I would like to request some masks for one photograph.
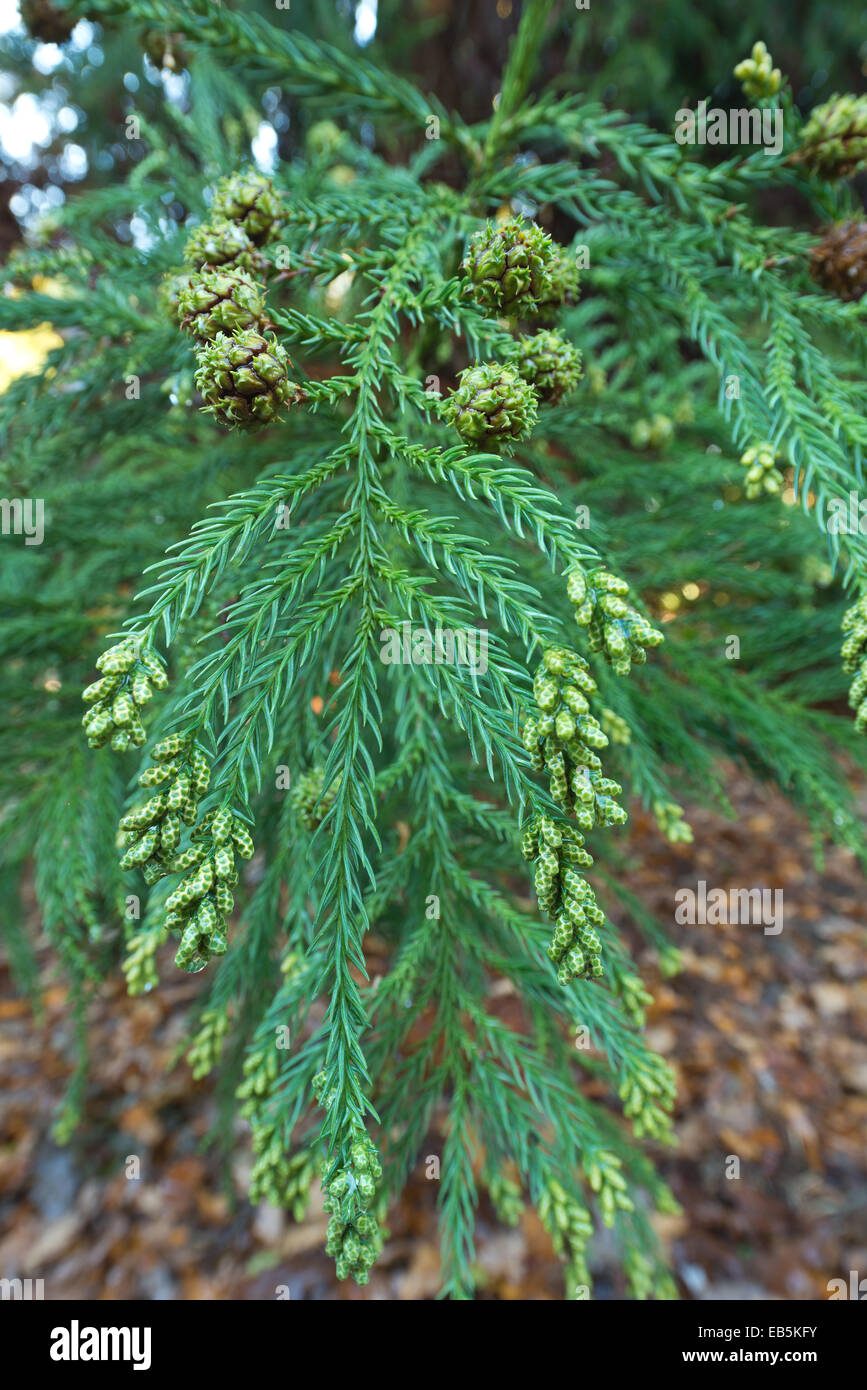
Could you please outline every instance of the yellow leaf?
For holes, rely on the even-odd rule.
[[[51,351],[63,345],[63,340],[49,324],[45,323],[35,328],[17,332],[0,332],[0,395],[4,392],[15,379],[23,375],[35,373],[42,367]]]

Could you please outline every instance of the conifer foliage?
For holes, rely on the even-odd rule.
[[[293,28],[294,8],[271,15],[201,0],[73,0],[61,13],[171,35],[172,66],[188,64],[183,96],[141,125],[127,179],[70,199],[4,267],[0,326],[14,332],[49,320],[63,337],[40,373],[18,379],[0,399],[5,485],[11,496],[46,499],[44,545],[4,544],[4,872],[11,899],[33,863],[41,918],[71,984],[83,1052],[57,1132],[67,1138],[86,1109],[86,1002],[122,956],[131,992],[157,987],[167,940],[177,969],[210,972],[187,1057],[249,1121],[255,1160],[250,1194],[304,1216],[312,1181],[321,1178],[337,1275],[365,1284],[388,1236],[388,1208],[430,1152],[438,1156],[443,1293],[462,1299],[474,1294],[474,1223],[480,1187],[507,1223],[532,1203],[564,1264],[568,1297],[587,1296],[597,1222],[613,1228],[633,1297],[675,1296],[651,1217],[677,1208],[641,1142],[671,1143],[675,1077],[642,1035],[649,995],[627,948],[626,922],[656,951],[663,974],[678,964],[669,934],[621,883],[629,806],[645,805],[674,843],[691,839],[681,802],[723,795],[722,757],[783,786],[817,831],[867,857],[842,762],[867,765],[863,738],[843,712],[847,671],[860,727],[865,724],[865,540],[824,524],[861,484],[864,310],[827,267],[814,283],[816,230],[858,216],[847,180],[865,161],[864,98],[839,96],[804,122],[763,44],[739,70],[749,98],[784,114],[786,147],[713,161],[615,110],[533,85],[539,57],[567,19],[545,0],[527,0],[491,119],[472,126],[377,59]],[[294,145],[267,176],[251,160],[248,134],[265,88],[291,113]],[[764,227],[750,215],[756,193],[794,188],[812,210],[813,230]],[[30,979],[23,911],[4,922],[14,963]],[[498,980],[519,1004],[520,1024],[502,1016]]]

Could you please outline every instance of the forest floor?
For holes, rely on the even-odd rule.
[[[673,940],[684,949],[684,971],[660,981],[653,952],[630,940],[656,1001],[649,1013],[649,1041],[676,1069],[680,1091],[675,1117],[679,1146],[654,1155],[685,1211],[658,1221],[685,1299],[825,1299],[829,1280],[867,1271],[867,978],[863,879],[850,853],[832,849],[818,872],[808,831],[780,797],[736,776],[729,785],[739,820],[730,822],[701,809],[689,812],[696,843],[672,847],[639,811],[630,886],[672,926]],[[73,1028],[49,949],[43,945],[44,1016],[35,1023],[29,1003],[15,997],[8,970],[0,964],[0,1063],[6,1086],[0,1109],[0,1277],[44,1278],[46,1299],[271,1299],[286,1285],[292,1299],[428,1299],[437,1291],[436,1183],[425,1179],[423,1158],[439,1141],[421,1146],[417,1175],[389,1217],[390,1238],[367,1289],[338,1284],[323,1247],[326,1220],[317,1194],[300,1225],[270,1206],[251,1207],[244,1194],[251,1161],[247,1128],[240,1123],[229,1163],[201,1142],[215,1119],[213,1081],[193,1082],[180,1053],[187,1014],[205,982],[176,972],[167,947],[161,987],[131,1001],[119,977],[107,983],[90,1010],[93,1060],[83,1134],[64,1149],[50,1140],[51,1119],[70,1070]],[[478,1231],[478,1298],[563,1299],[562,1273],[540,1224],[530,1210],[514,1230],[499,1225],[483,1196]],[[703,879],[713,887],[756,885],[785,890],[785,928],[776,936],[758,926],[673,926],[673,886]],[[625,1296],[612,1241],[603,1227],[593,1246],[594,1297]],[[139,1156],[142,1178],[129,1181],[124,1161]],[[729,1154],[740,1159],[740,1177],[726,1175]]]

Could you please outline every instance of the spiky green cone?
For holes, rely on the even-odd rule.
[[[227,426],[237,428],[255,428],[269,424],[278,418],[282,406],[303,399],[303,391],[288,379],[289,358],[275,338],[267,339],[252,329],[243,329],[230,336],[222,333],[199,349],[196,385],[205,403],[204,408]]]
[[[217,185],[213,203],[213,213],[215,217],[224,218],[241,226],[255,246],[264,245],[271,237],[282,210],[280,200],[270,180],[255,171],[234,174],[225,178]]]
[[[201,224],[194,229],[187,241],[184,252],[185,258],[194,268],[229,266],[250,270],[254,263],[255,246],[241,224],[225,219],[216,219]]]
[[[495,314],[535,316],[541,306],[558,298],[557,277],[561,270],[559,251],[550,237],[537,224],[518,218],[511,218],[501,223],[489,222],[471,239],[467,255],[462,265],[473,297],[481,306]]]
[[[514,367],[495,363],[467,368],[460,375],[460,384],[443,406],[443,417],[452,424],[467,443],[494,447],[523,438],[531,432],[537,417],[537,399],[532,387],[525,382]]]
[[[190,284],[190,276],[188,271],[181,272],[171,271],[164,276],[159,285],[157,293],[159,307],[165,314],[175,322],[179,322],[179,302],[181,293]]]
[[[260,328],[265,316],[265,300],[261,289],[245,272],[232,266],[216,269],[207,268],[190,278],[177,296],[177,317],[182,328],[200,341],[210,341],[220,333],[230,334],[239,329]]]
[[[540,300],[540,313],[549,317],[554,310],[564,305],[571,305],[577,303],[579,296],[580,273],[577,264],[570,251],[558,246],[556,250],[556,262],[552,272],[550,292]]]
[[[520,339],[514,364],[523,380],[532,386],[541,400],[555,404],[575,388],[582,375],[581,353],[555,331],[545,330],[535,335]]]
[[[49,0],[20,0],[20,18],[33,38],[47,44],[62,44],[68,41],[77,22],[77,18]]]
[[[830,100],[814,110],[802,131],[800,147],[796,159],[812,174],[830,180],[850,178],[867,166],[867,96],[857,97],[851,94],[832,96]]]

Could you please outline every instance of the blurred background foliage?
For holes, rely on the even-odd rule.
[[[637,4],[632,0],[607,0],[582,10],[563,0],[554,18],[558,34],[547,46],[536,86],[584,93],[664,131],[672,130],[676,110],[704,98],[726,105],[741,104],[732,68],[761,37],[791,81],[796,102],[804,113],[836,91],[860,90],[867,70],[867,7],[856,3],[829,5],[823,0],[741,0],[710,7],[683,0]],[[99,186],[123,177],[126,165],[143,159],[146,146],[123,138],[123,119],[129,110],[156,116],[166,98],[185,108],[189,66],[202,60],[188,40],[164,31],[80,20],[63,46],[33,39],[21,22],[17,0],[0,0],[0,258],[20,236],[22,227],[60,203],[72,186]],[[372,60],[397,68],[472,123],[488,117],[520,11],[516,0],[470,5],[454,0],[312,0],[285,10],[286,25],[349,52],[364,46]],[[258,73],[231,74],[236,86],[222,119],[242,144],[251,139],[260,162],[289,158],[301,148],[313,115],[271,87],[260,97]],[[261,13],[279,24],[282,10],[271,0],[222,0],[226,8]]]

